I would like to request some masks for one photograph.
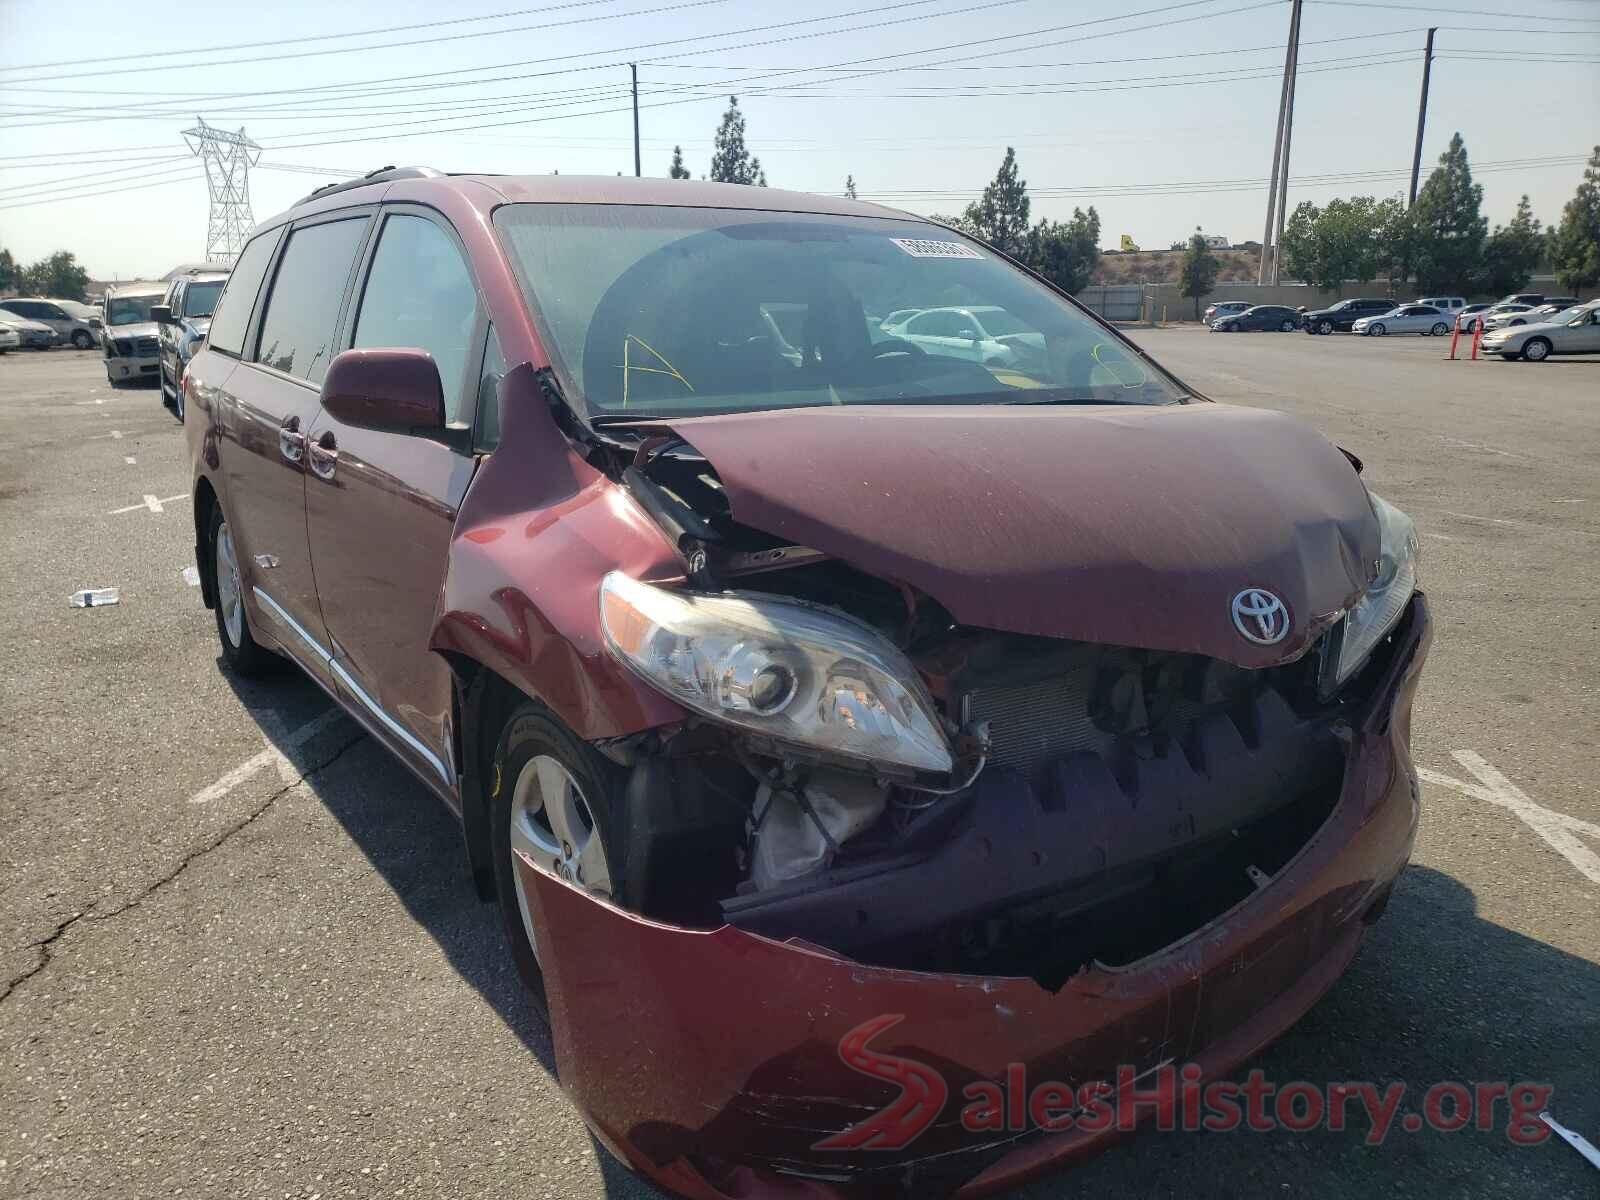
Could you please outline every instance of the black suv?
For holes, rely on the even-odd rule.
[[[1330,334],[1335,331],[1350,332],[1354,322],[1358,319],[1392,311],[1397,305],[1393,300],[1378,298],[1354,298],[1341,301],[1327,308],[1303,313],[1302,328],[1309,334]]]
[[[172,407],[179,420],[183,419],[182,375],[189,362],[206,336],[214,309],[228,275],[227,269],[197,268],[184,272],[173,279],[161,305],[151,307],[151,315],[159,325],[159,379],[163,402]]]

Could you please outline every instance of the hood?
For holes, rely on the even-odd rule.
[[[113,338],[122,338],[158,335],[159,331],[159,325],[152,321],[121,324],[105,327],[104,332]]]
[[[842,559],[870,573],[911,585],[938,600],[961,624],[1035,635],[1203,654],[1252,668],[1293,660],[1358,596],[1379,553],[1379,530],[1366,491],[1350,460],[1308,426],[1268,411],[1201,403],[1158,407],[1062,406],[872,406],[798,409],[662,421],[706,456],[723,483],[735,521]],[[1246,640],[1233,625],[1232,598],[1248,587],[1269,589],[1286,604],[1292,625],[1281,643],[1264,647]]]

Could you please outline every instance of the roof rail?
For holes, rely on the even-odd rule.
[[[360,177],[339,182],[331,183],[315,189],[295,202],[295,207],[313,198],[375,183],[396,181],[406,179],[443,177],[444,173],[433,168],[418,166],[400,167],[389,165],[371,171]]]

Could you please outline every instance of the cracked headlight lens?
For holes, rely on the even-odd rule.
[[[1364,664],[1374,648],[1397,622],[1416,587],[1419,544],[1414,524],[1408,516],[1375,494],[1368,493],[1381,528],[1380,555],[1376,573],[1366,592],[1344,618],[1336,675],[1336,686],[1341,685]]]
[[[791,599],[750,593],[709,594],[663,589],[612,571],[600,588],[602,625],[608,648],[620,661],[688,709],[758,734],[868,763],[947,773],[953,766],[952,754],[928,695],[907,658],[873,628],[844,615]]]

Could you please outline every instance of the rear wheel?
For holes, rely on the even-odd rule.
[[[236,674],[249,678],[263,673],[271,663],[271,655],[252,638],[244,604],[242,571],[232,533],[220,504],[213,505],[208,538],[216,599],[215,615],[223,657],[229,669]]]
[[[1546,338],[1538,337],[1529,340],[1522,348],[1522,356],[1526,361],[1537,362],[1545,360],[1549,355],[1552,349],[1552,345]]]
[[[1445,336],[1449,331],[1449,325],[1444,322],[1437,322],[1432,327],[1430,331],[1432,336]]]
[[[1280,325],[1280,331],[1285,332],[1292,332],[1297,328],[1297,324],[1294,320],[1288,319],[1284,319]]]
[[[524,858],[572,884],[621,903],[627,899],[619,833],[625,772],[575,737],[542,705],[527,701],[505,723],[490,771],[490,815],[495,881],[505,931],[515,965],[539,1011],[547,1014],[545,989],[535,931],[536,894],[524,884],[518,862]]]

